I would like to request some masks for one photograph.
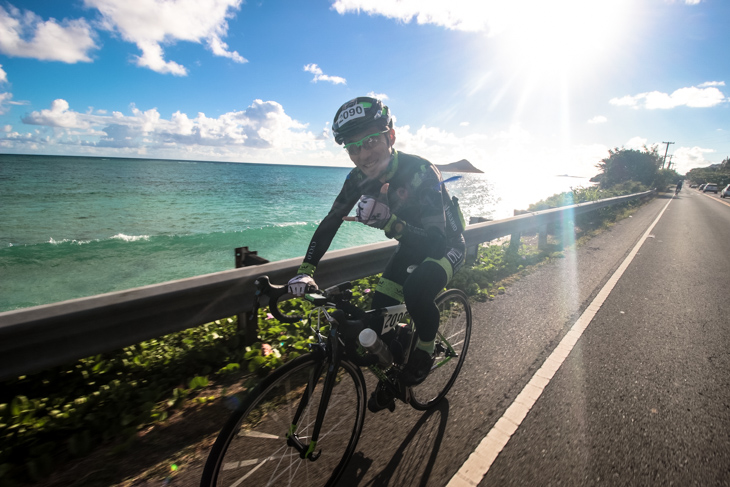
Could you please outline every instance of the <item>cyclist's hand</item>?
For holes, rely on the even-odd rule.
[[[361,196],[357,209],[356,217],[346,217],[342,220],[351,221],[358,221],[372,227],[381,229],[385,227],[391,218],[391,214],[388,202],[388,191],[389,183],[385,183],[381,188],[380,193],[377,198],[366,195]]]
[[[303,297],[306,292],[310,292],[318,289],[316,284],[313,278],[307,274],[300,274],[289,280],[288,285],[288,292],[293,295],[297,297]]]

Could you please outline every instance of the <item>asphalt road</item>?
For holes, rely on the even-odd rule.
[[[685,187],[678,198],[660,197],[564,258],[540,267],[515,283],[493,301],[473,304],[475,323],[469,355],[457,383],[439,409],[423,414],[399,402],[396,412],[368,413],[358,450],[340,485],[352,486],[443,486],[453,479],[467,485],[730,485],[730,300],[727,296],[730,277],[730,203]],[[555,374],[492,463],[463,480],[464,464],[535,374],[655,221],[655,226]]]

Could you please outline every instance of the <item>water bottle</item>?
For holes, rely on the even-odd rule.
[[[393,362],[393,357],[390,351],[383,341],[378,336],[376,332],[369,328],[365,328],[359,335],[359,343],[370,352],[378,357],[379,364],[383,367],[389,367]]]

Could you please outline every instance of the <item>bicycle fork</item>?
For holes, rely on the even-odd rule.
[[[331,395],[335,384],[340,363],[340,356],[336,339],[332,341],[332,348],[329,361],[325,358],[317,364],[310,378],[306,390],[301,399],[289,430],[286,435],[287,445],[294,448],[299,452],[300,458],[315,461],[320,457],[322,451],[315,452],[319,436]],[[322,393],[311,438],[308,443],[304,443],[295,432],[298,424],[311,399],[325,365],[327,368]]]

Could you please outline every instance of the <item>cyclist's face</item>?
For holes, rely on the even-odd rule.
[[[395,133],[393,129],[387,132],[376,136],[377,140],[376,144],[364,144],[356,154],[349,153],[349,156],[352,161],[368,178],[379,178],[387,168],[392,154],[392,145],[395,139]],[[377,132],[377,130],[367,129],[345,140],[345,144],[358,141],[367,136]],[[365,147],[371,145],[370,149]]]

